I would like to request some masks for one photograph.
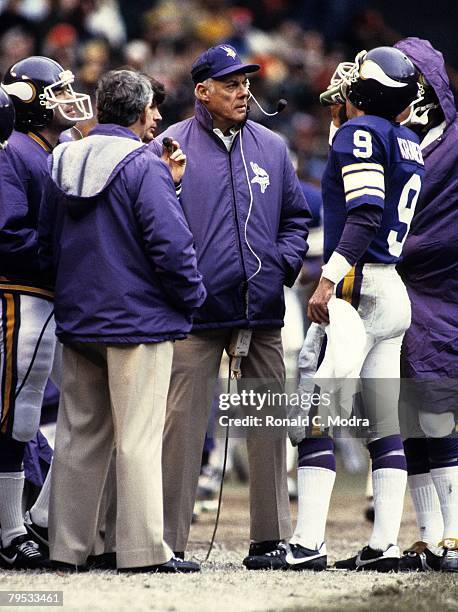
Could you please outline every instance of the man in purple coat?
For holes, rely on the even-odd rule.
[[[242,360],[242,377],[260,380],[269,378],[279,389],[283,386],[285,375],[280,330],[283,324],[284,308],[283,286],[293,284],[301,268],[306,251],[307,224],[311,217],[285,145],[281,138],[261,125],[247,119],[249,92],[248,74],[260,69],[257,65],[243,63],[231,45],[220,45],[209,49],[195,60],[192,69],[196,100],[195,116],[168,128],[164,135],[177,140],[188,157],[180,199],[195,240],[199,269],[202,273],[208,296],[196,313],[191,336],[175,348],[167,410],[163,456],[165,523],[165,538],[174,551],[183,555],[187,544],[198,480],[203,446],[213,394],[223,352],[241,329],[252,332],[248,356]],[[272,439],[248,434],[247,440],[250,476],[251,544],[249,553],[252,558],[274,549],[278,542],[290,536],[291,530],[286,474],[286,443],[284,438]]]
[[[153,94],[149,78],[128,69],[108,72],[100,81],[97,91],[98,125],[81,141],[60,144],[52,154],[51,172],[43,198],[40,220],[41,262],[55,286],[56,335],[64,345],[61,396],[57,426],[50,506],[50,555],[56,567],[71,571],[84,565],[93,547],[102,492],[114,445],[116,450],[117,502],[116,531],[116,556],[119,571],[174,572],[196,571],[199,566],[176,559],[163,539],[163,520],[161,466],[162,436],[174,341],[184,338],[190,329],[192,311],[202,303],[206,295],[197,266],[192,237],[178,201],[169,169],[142,141],[153,120]]]
[[[402,357],[402,375],[413,380],[418,388],[401,401],[400,413],[407,435],[404,445],[408,468],[408,480],[421,537],[401,559],[400,569],[409,570],[441,569],[448,571],[458,571],[458,439],[455,427],[457,410],[458,352],[458,251],[456,235],[458,224],[458,118],[442,55],[426,39],[406,38],[395,45],[409,57],[421,73],[420,81],[424,90],[423,98],[415,103],[406,124],[418,133],[426,170],[422,189],[405,247],[400,272],[407,287],[412,305],[412,323],[404,338]]]

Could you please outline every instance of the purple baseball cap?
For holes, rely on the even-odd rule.
[[[193,63],[191,71],[192,79],[195,84],[205,81],[208,78],[218,78],[233,73],[247,73],[254,72],[260,69],[260,65],[256,64],[244,64],[241,60],[236,50],[233,46],[226,44],[221,44],[210,48],[199,56]]]

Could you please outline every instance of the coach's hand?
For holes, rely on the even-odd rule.
[[[329,314],[327,305],[334,292],[334,282],[322,277],[314,293],[308,302],[307,315],[310,321],[320,324],[325,323],[325,324],[329,323]]]
[[[163,146],[163,152],[161,159],[167,163],[171,172],[173,180],[176,185],[180,183],[185,171],[187,159],[186,156],[181,149],[179,144],[176,140],[172,140],[170,148]]]

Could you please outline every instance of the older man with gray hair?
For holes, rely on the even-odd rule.
[[[44,195],[40,227],[42,265],[55,286],[56,333],[63,345],[63,376],[56,439],[50,507],[50,555],[56,569],[77,570],[84,567],[94,541],[102,491],[114,445],[116,449],[117,497],[116,535],[118,571],[186,572],[199,570],[196,564],[175,559],[163,538],[163,518],[161,464],[162,436],[174,341],[184,338],[190,329],[192,312],[206,297],[197,268],[193,240],[177,198],[169,168],[141,141],[154,120],[154,98],[149,78],[131,70],[120,70],[107,73],[100,81],[97,92],[98,124],[84,140],[62,144],[53,151],[50,177]]]

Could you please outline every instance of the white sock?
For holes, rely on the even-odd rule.
[[[299,467],[298,472],[298,512],[296,529],[289,543],[301,545],[314,550],[319,548],[324,540],[327,517],[330,501],[336,475],[334,471],[318,467]]]
[[[27,533],[24,524],[22,509],[22,500],[24,485],[24,471],[19,472],[6,472],[0,473],[0,522],[2,529],[2,546],[5,547],[9,546],[12,540],[18,536]]]
[[[436,546],[443,536],[443,521],[440,503],[430,471],[422,474],[408,475],[408,482],[411,495],[416,514],[416,519],[420,535],[420,540]]]
[[[372,474],[374,500],[374,511],[375,517],[373,529],[369,542],[369,546],[374,549],[385,550],[391,543],[396,545],[402,516],[407,477],[407,471],[393,468],[381,468],[376,470]]]
[[[451,467],[446,467],[431,469],[431,474],[439,499],[444,524],[443,539],[450,538],[458,538],[458,465]]]
[[[49,503],[52,465],[51,465],[39,495],[35,503],[30,511],[30,515],[32,522],[41,527],[46,528],[48,527],[48,519]]]

